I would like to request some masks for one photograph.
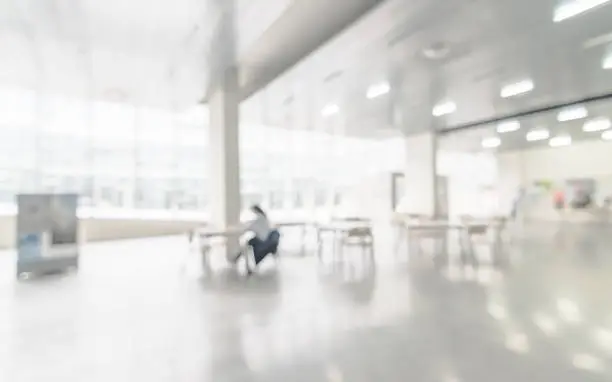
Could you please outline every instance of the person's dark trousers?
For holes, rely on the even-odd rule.
[[[255,261],[255,265],[257,265],[264,259],[267,254],[266,249],[267,245],[266,241],[264,241],[256,237],[252,237],[248,242],[248,245],[252,247]]]
[[[265,241],[255,237],[249,240],[248,244],[253,248],[253,250],[255,261],[255,265],[258,265],[269,253],[276,254],[279,244],[280,234],[275,230],[270,233],[268,237]]]

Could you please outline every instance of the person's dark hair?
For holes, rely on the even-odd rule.
[[[263,210],[259,205],[254,205],[252,206],[251,207],[251,211],[252,211],[257,214],[261,215],[265,217],[267,217],[266,213]]]

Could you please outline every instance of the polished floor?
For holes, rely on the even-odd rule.
[[[559,225],[530,226],[517,234],[500,265],[493,265],[485,248],[477,248],[483,259],[477,268],[463,267],[455,261],[439,269],[426,257],[408,257],[400,246],[396,253],[390,240],[377,240],[376,263],[356,251],[341,262],[318,262],[312,257],[301,258],[293,255],[265,263],[259,274],[247,279],[213,261],[213,275],[205,277],[184,238],[150,239],[85,246],[79,273],[14,281],[14,254],[0,254],[0,380],[13,382],[38,381],[145,381],[150,382],[303,381],[307,382],[416,381],[421,382],[612,381],[612,231],[611,226]]]

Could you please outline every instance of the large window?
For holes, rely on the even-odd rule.
[[[243,125],[241,129],[241,161],[242,205],[244,209],[253,204],[261,204],[265,209],[277,214],[285,216],[295,214],[333,214],[342,209],[344,193],[369,174],[373,172],[398,171],[403,161],[401,140],[380,140],[339,135],[333,135],[327,132],[298,129]]]
[[[125,104],[66,97],[16,89],[0,88],[0,206],[13,205],[15,194],[30,192],[74,192],[80,194],[82,204],[95,210],[116,214],[131,214],[159,213],[165,216],[172,216],[184,211],[205,213],[211,202],[208,198],[208,113],[206,107],[197,107],[187,112],[137,107]],[[398,157],[386,142],[381,147],[381,141],[292,127],[275,128],[253,125],[243,120],[240,133],[240,151],[242,207],[261,203],[268,211],[288,213],[311,213],[318,210],[327,211],[343,204],[343,192],[372,169],[380,171],[388,161],[395,163]]]
[[[0,88],[0,101],[2,108],[0,115],[0,204],[11,205],[16,194],[30,192],[75,192],[80,194],[82,204],[99,210],[148,211],[206,211],[206,192],[207,112],[202,108],[197,108],[186,113],[132,106],[125,104],[84,100],[10,88]]]

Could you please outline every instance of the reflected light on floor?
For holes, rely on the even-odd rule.
[[[542,332],[548,336],[555,336],[558,332],[558,325],[556,321],[551,317],[547,315],[543,314],[536,314],[533,318],[534,323]]]
[[[572,301],[568,299],[557,299],[557,308],[561,319],[566,322],[575,324],[581,322],[581,315],[578,306]]]
[[[589,371],[595,372],[599,372],[603,371],[604,367],[603,362],[601,359],[590,354],[575,354],[572,359],[572,363],[576,368]]]
[[[527,336],[523,333],[510,333],[506,335],[506,340],[505,344],[508,349],[517,353],[523,354],[529,352],[529,344]]]

